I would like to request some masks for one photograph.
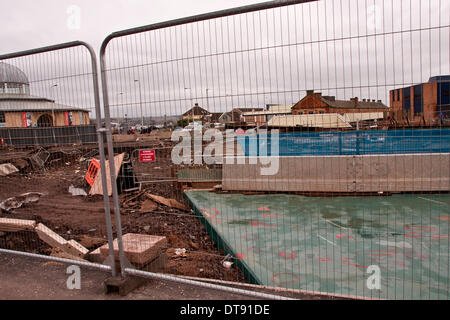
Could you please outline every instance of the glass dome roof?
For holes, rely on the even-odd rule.
[[[29,81],[26,75],[23,71],[16,67],[12,65],[2,62],[0,62],[0,83],[6,83],[25,84],[29,84]]]

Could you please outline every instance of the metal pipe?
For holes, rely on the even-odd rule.
[[[211,289],[237,294],[244,295],[257,298],[273,300],[298,300],[290,298],[277,295],[263,293],[240,289],[219,285],[197,281],[182,278],[170,275],[154,273],[145,271],[138,270],[130,268],[125,268],[124,270],[127,274],[160,280],[169,281],[210,289]]]
[[[64,263],[68,264],[75,265],[97,269],[104,271],[112,271],[112,266],[96,263],[88,262],[56,257],[37,254],[5,249],[0,249],[0,253],[16,255],[21,256],[46,260]]]
[[[111,123],[109,105],[108,89],[107,84],[105,61],[105,57],[103,55],[100,60],[101,75],[102,83],[102,88],[104,107],[105,124],[106,130],[106,135],[108,150],[108,154],[110,170],[110,177],[113,200],[115,221],[119,254],[119,258],[121,269],[121,273],[122,277],[125,277],[124,269],[129,265],[125,257],[123,248],[122,233],[120,210],[116,180],[115,173],[114,154],[114,150],[111,129]],[[107,194],[107,188],[106,191]]]

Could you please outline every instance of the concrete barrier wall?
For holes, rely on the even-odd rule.
[[[261,175],[261,167],[269,167],[266,165],[262,165],[258,159],[245,158],[245,164],[235,164],[238,160],[234,157],[234,164],[225,161],[223,168],[222,186],[223,190],[234,191],[326,192],[401,192],[434,191],[450,191],[450,153],[438,153],[434,154],[403,154],[381,155],[345,156],[315,156],[279,157],[279,171],[273,175]],[[257,161],[257,164],[251,164],[250,160]],[[243,162],[243,158],[238,159]]]

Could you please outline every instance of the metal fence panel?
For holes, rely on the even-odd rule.
[[[449,72],[449,4],[440,0],[402,1],[323,0],[319,1],[276,1],[185,18],[113,33],[104,40],[101,50],[102,79],[106,126],[117,128],[118,135],[107,135],[110,157],[123,153],[134,168],[135,190],[113,190],[116,224],[124,234],[118,233],[122,271],[144,268],[123,245],[132,234],[166,237],[138,241],[142,252],[158,243],[158,251],[166,256],[163,272],[192,277],[251,282],[303,293],[310,297],[316,295],[398,299],[449,299],[448,251],[449,155],[448,132],[450,110],[442,96]],[[111,178],[125,179],[126,175],[110,166]],[[420,98],[411,88],[421,84]],[[145,150],[140,157],[134,150]],[[146,274],[141,270],[132,274]]]
[[[1,142],[0,151],[0,208],[0,246],[2,254],[14,254],[92,267],[111,272],[115,277],[116,271],[113,256],[112,242],[113,238],[111,223],[109,200],[106,190],[106,174],[99,94],[96,57],[92,48],[84,42],[77,41],[8,54],[0,55],[0,107],[2,126],[0,133]],[[105,190],[103,200],[88,195],[91,188],[84,178],[93,157],[99,157],[102,169],[95,178]],[[90,119],[95,120],[96,125],[90,125]],[[106,258],[110,258],[108,264],[104,265]]]

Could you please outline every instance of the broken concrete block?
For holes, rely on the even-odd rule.
[[[82,257],[86,256],[87,253],[88,255],[89,250],[84,247],[80,244],[74,240],[70,240],[65,244],[65,248],[63,248],[63,250],[70,254],[78,257]]]
[[[91,262],[103,263],[105,259],[106,259],[108,255],[106,254],[107,255],[102,254],[101,250],[100,249],[102,248],[97,248],[97,249],[89,253],[87,257]]]
[[[12,197],[0,202],[0,209],[1,209],[7,212],[10,212],[11,210],[19,208],[23,206],[23,204],[35,202],[39,201],[39,198],[45,194],[34,192],[28,192],[16,197]]]
[[[41,223],[40,223],[34,228],[37,233],[40,239],[48,244],[53,247],[58,247],[64,250],[67,242],[66,240]]]
[[[107,242],[107,240],[99,237],[93,237],[86,235],[80,235],[82,236],[78,237],[78,243],[80,244],[84,247],[88,249],[92,249],[95,247],[101,246]]]
[[[21,231],[26,230],[34,230],[36,223],[34,220],[11,219],[9,218],[0,218],[0,231],[13,232]]]
[[[78,256],[70,254],[71,253],[66,252],[60,248],[56,247],[53,247],[50,255],[54,257],[56,257],[73,260],[86,262],[87,261]]]
[[[10,163],[6,163],[4,164],[0,164],[0,176],[5,176],[19,171],[15,166]]]
[[[125,254],[126,258],[132,263],[139,264],[145,264],[160,255],[161,251],[167,246],[167,240],[165,236],[160,236],[137,234],[128,233],[128,234],[123,235],[122,239],[123,247]],[[114,249],[115,259],[118,260],[119,256],[117,239],[113,241]],[[102,254],[106,256],[109,254],[108,244],[106,244],[100,248]]]

